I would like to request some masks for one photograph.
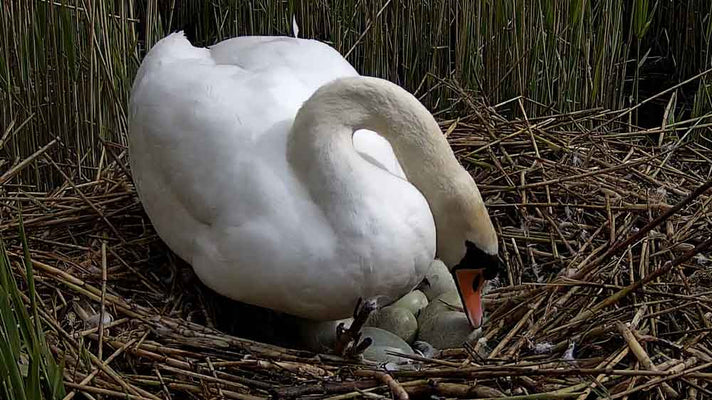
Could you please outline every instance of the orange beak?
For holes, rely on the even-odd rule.
[[[459,269],[454,272],[455,281],[467,316],[471,326],[475,329],[480,327],[482,323],[483,311],[481,294],[485,282],[483,269]]]

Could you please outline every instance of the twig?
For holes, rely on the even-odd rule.
[[[354,372],[356,376],[363,376],[376,379],[384,383],[391,391],[394,397],[399,400],[408,400],[409,398],[408,394],[402,386],[390,375],[380,371],[375,371],[371,370],[361,369]]]
[[[624,338],[630,349],[645,369],[653,371],[658,371],[658,369],[650,359],[648,355],[632,333],[629,328],[625,326],[622,322],[616,320],[616,327]],[[680,396],[678,392],[673,389],[670,385],[665,382],[661,384],[666,395],[672,398],[677,398]]]
[[[102,357],[103,347],[104,327],[105,305],[107,275],[106,242],[102,241],[101,248],[101,265],[102,273],[101,288],[100,309],[98,327],[98,352],[97,356],[101,361]]]
[[[12,178],[24,169],[28,165],[46,152],[51,148],[58,142],[57,139],[53,139],[53,140],[16,165],[12,168],[4,173],[0,178],[0,186]]]
[[[642,279],[624,288],[588,310],[584,311],[572,319],[570,324],[565,327],[567,327],[587,319],[600,310],[617,302],[624,297],[660,276],[664,275],[676,266],[688,260],[711,245],[712,245],[712,236],[696,247],[673,260],[668,262],[663,266],[657,269]]]

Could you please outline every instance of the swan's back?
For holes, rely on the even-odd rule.
[[[332,48],[318,41],[285,37],[240,37],[223,41],[208,49],[193,47],[182,33],[174,33],[159,41],[151,50],[143,62],[135,81],[132,96],[132,107],[138,103],[144,106],[154,103],[163,104],[182,100],[181,97],[195,100],[204,88],[211,86],[211,82],[218,82],[204,95],[225,96],[227,107],[239,109],[233,112],[240,116],[241,107],[247,108],[245,115],[249,115],[250,108],[259,108],[261,118],[257,126],[248,126],[243,131],[258,135],[260,129],[295,115],[302,103],[319,87],[336,78],[358,75],[351,65],[347,62]],[[154,93],[147,93],[140,90],[145,86],[150,86]],[[198,91],[189,93],[176,93],[191,88]],[[225,91],[215,91],[216,87],[222,87]],[[251,120],[241,122],[250,124]]]
[[[327,277],[323,274],[324,263],[336,259],[340,244],[328,221],[290,170],[285,156],[288,133],[299,107],[322,85],[337,78],[357,75],[356,71],[332,48],[316,41],[283,37],[243,37],[227,40],[208,49],[194,48],[181,33],[175,33],[158,42],[144,59],[134,83],[129,108],[131,165],[138,194],[160,237],[182,258],[192,264],[198,275],[208,286],[229,297],[311,318],[341,318],[353,308],[353,299],[343,295],[344,291],[361,290],[364,285],[361,271],[335,268]],[[374,133],[367,133],[354,140],[355,146],[369,161],[403,177],[402,172],[388,143]],[[417,282],[402,278],[403,270],[383,270],[369,282],[374,291],[396,290],[405,291]],[[413,255],[390,251],[388,257],[413,259]],[[323,298],[343,299],[344,304],[324,304]],[[339,281],[354,287],[331,285],[330,281]]]

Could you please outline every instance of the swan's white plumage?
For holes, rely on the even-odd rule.
[[[168,36],[155,45],[144,60],[135,81],[130,102],[130,152],[134,180],[142,202],[159,235],[180,257],[189,262],[206,285],[233,299],[313,319],[335,319],[349,316],[358,297],[386,296],[393,301],[418,283],[435,254],[435,230],[432,215],[423,196],[406,179],[389,143],[373,131],[357,131],[352,142],[365,161],[359,170],[369,175],[357,185],[335,188],[338,196],[325,208],[294,174],[287,160],[287,138],[298,108],[321,86],[339,77],[357,76],[356,71],[333,48],[315,41],[294,38],[244,37],[227,40],[207,49],[195,48],[179,33]]]

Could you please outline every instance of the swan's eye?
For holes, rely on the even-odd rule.
[[[466,269],[484,269],[484,279],[492,279],[496,277],[500,269],[500,263],[497,255],[491,255],[486,253],[470,241],[466,241],[465,244],[467,250],[465,255],[461,261],[452,270],[456,270],[461,268]]]

